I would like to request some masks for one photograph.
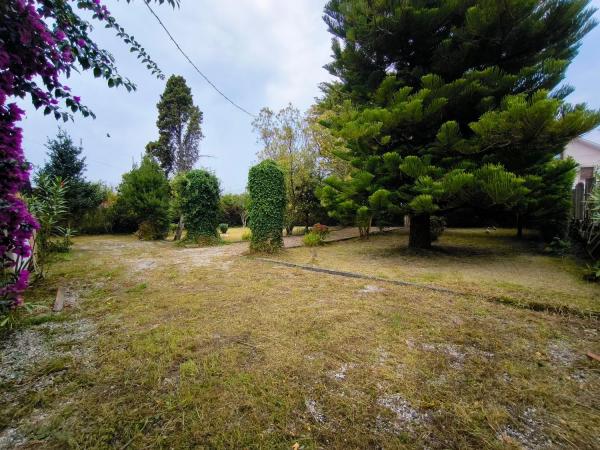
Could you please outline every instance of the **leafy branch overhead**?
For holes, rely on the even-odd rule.
[[[51,114],[57,119],[68,120],[72,113],[78,112],[85,116],[94,116],[93,112],[81,102],[81,98],[71,92],[70,87],[64,84],[61,77],[69,78],[72,71],[91,71],[95,77],[105,79],[109,88],[123,86],[129,91],[137,89],[135,83],[118,72],[113,55],[107,50],[100,47],[91,37],[93,25],[81,16],[81,11],[90,12],[94,20],[115,31],[117,36],[126,44],[151,73],[163,80],[164,75],[158,65],[135,37],[127,33],[106,7],[96,0],[79,0],[74,4],[61,0],[36,0],[26,4],[22,2],[0,2],[0,14],[3,18],[3,24],[0,28],[0,37],[6,50],[14,53],[19,57],[8,61],[7,69],[15,76],[13,85],[4,90],[10,95],[21,97],[29,94],[36,109],[42,108],[45,115]],[[178,0],[167,0],[173,8],[179,5]],[[34,78],[30,74],[37,74],[40,78]],[[156,0],[162,4],[166,0]]]

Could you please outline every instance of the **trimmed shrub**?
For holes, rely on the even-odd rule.
[[[228,230],[228,224],[226,223],[220,223],[218,226],[219,230],[222,234],[226,234]]]
[[[282,232],[284,225],[284,219],[286,203],[286,191],[283,172],[273,160],[265,160],[250,169],[248,181],[248,190],[250,198],[249,213],[249,223],[252,233],[250,248],[254,251],[270,253],[277,251],[283,246],[283,237]]]
[[[187,239],[196,242],[200,244],[207,245],[219,243],[220,239],[217,233],[219,214],[220,192],[219,181],[215,175],[203,170],[192,170],[186,174],[186,179],[182,190],[181,209],[184,215],[185,225],[188,231]]]

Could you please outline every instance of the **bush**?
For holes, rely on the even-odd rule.
[[[563,256],[568,253],[571,248],[571,242],[567,239],[562,239],[556,235],[547,247],[547,251],[552,254],[559,256]]]
[[[446,226],[446,221],[444,217],[436,216],[430,216],[430,233],[432,241],[437,241],[442,234],[445,230]]]
[[[321,238],[323,240],[326,238],[329,233],[329,228],[327,225],[323,225],[323,224],[318,223],[313,226],[311,231],[317,233]]]
[[[251,168],[249,172],[248,189],[250,198],[249,213],[249,220],[252,233],[250,249],[254,251],[271,253],[280,249],[283,245],[283,237],[282,232],[284,225],[284,219],[286,203],[286,196],[284,174],[273,160],[265,160]]]
[[[229,227],[227,223],[220,223],[218,227],[220,232],[223,234],[226,234],[228,230],[228,226]]]
[[[57,227],[56,231],[56,235],[61,237],[59,240],[53,240],[51,243],[51,247],[52,251],[59,253],[68,253],[73,245],[73,237],[77,234],[76,231],[69,227]]]
[[[242,239],[243,241],[247,241],[251,240],[252,236],[252,234],[250,230],[245,230],[242,235]]]
[[[219,182],[216,176],[204,170],[192,170],[186,174],[185,182],[183,186],[181,202],[181,209],[184,215],[185,224],[188,231],[187,239],[205,245],[212,245],[221,241],[217,233],[219,214],[220,189]]]
[[[584,279],[591,282],[600,282],[600,260],[591,265],[588,265],[586,270],[584,274]]]
[[[544,241],[549,243],[556,237],[564,239],[567,233],[569,221],[571,217],[573,184],[575,179],[577,163],[571,158],[554,160],[542,166],[540,177],[533,177],[529,182],[528,188],[532,191],[534,198],[530,206],[533,211],[531,219],[532,225],[539,230],[540,234]]]
[[[325,225],[318,223],[312,227],[311,231],[304,236],[303,241],[305,246],[309,247],[313,247],[323,245],[325,241],[325,239],[329,233],[329,228]]]
[[[39,224],[39,228],[33,236],[33,240],[32,251],[33,255],[30,264],[38,277],[44,278],[46,274],[49,257],[51,253],[60,250],[55,244],[52,239],[54,236],[61,235],[63,230],[59,225],[65,217],[68,212],[68,208],[65,197],[68,187],[68,183],[59,178],[42,175],[37,178],[37,185],[31,194],[27,199],[29,209]]]
[[[159,240],[164,238],[166,233],[163,228],[154,223],[150,221],[144,221],[139,225],[138,229],[135,234],[140,240]]]
[[[135,167],[130,172],[123,175],[123,180],[119,188],[119,196],[113,207],[119,218],[115,221],[115,226],[120,219],[124,223],[119,225],[115,231],[119,231],[120,226],[126,228],[134,222],[137,226],[139,239],[161,239],[166,236],[169,226],[169,203],[170,189],[166,178],[163,172],[155,161],[145,156],[139,168]]]
[[[89,235],[110,233],[113,229],[113,222],[114,218],[112,214],[111,208],[101,206],[92,210],[85,212],[77,225],[77,229],[80,234],[85,234]]]
[[[324,241],[322,235],[317,232],[313,231],[310,232],[304,235],[303,240],[304,245],[308,247],[314,247],[319,246],[324,244]]]
[[[109,207],[107,212],[111,227],[111,231],[115,233],[134,233],[138,228],[138,222],[133,212],[123,199],[122,196],[118,196],[114,204]]]

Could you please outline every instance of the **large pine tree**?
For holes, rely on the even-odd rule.
[[[570,62],[577,53],[582,37],[595,25],[588,0],[558,0],[550,2],[527,0],[378,1],[350,0],[331,0],[325,7],[325,19],[334,38],[333,45],[334,61],[327,67],[340,81],[326,85],[323,105],[331,105],[336,113],[326,125],[347,142],[347,152],[339,155],[354,165],[354,175],[350,180],[330,179],[321,199],[335,215],[367,220],[375,214],[371,206],[378,190],[388,191],[390,213],[411,215],[410,246],[430,247],[429,217],[467,204],[482,208],[522,209],[532,191],[527,187],[530,175],[541,177],[546,165],[560,152],[568,140],[594,127],[600,120],[599,115],[580,106],[570,107],[563,100],[571,88],[559,86]]]

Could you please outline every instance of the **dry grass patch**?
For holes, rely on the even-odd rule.
[[[197,248],[195,257],[165,243],[142,243],[124,238],[79,238],[71,258],[56,265],[47,286],[39,286],[36,299],[49,301],[55,283],[71,282],[72,290],[81,285],[79,307],[65,311],[66,325],[84,320],[94,324],[89,335],[78,342],[83,353],[72,353],[70,360],[39,361],[19,379],[1,382],[0,436],[24,446],[51,448],[79,447],[182,448],[291,448],[296,441],[305,448],[346,448],[451,447],[498,448],[545,445],[593,448],[600,438],[600,376],[597,364],[583,355],[600,344],[596,322],[517,309],[464,297],[288,269],[226,252],[235,246],[224,246],[218,255]],[[61,335],[44,333],[45,345],[54,348]],[[32,323],[5,342],[24,332],[41,331],[43,324]],[[143,259],[154,263],[138,271],[133,262]]]
[[[583,280],[583,265],[570,256],[560,257],[547,255],[536,241],[519,241],[513,238],[514,230],[498,230],[489,234],[483,229],[450,229],[445,232],[431,251],[412,251],[407,248],[408,236],[405,230],[390,232],[380,236],[373,236],[367,241],[356,240],[331,244],[326,249],[319,249],[317,261],[313,262],[310,249],[305,248],[291,249],[279,257],[285,261],[303,264],[311,263],[320,267],[380,277],[434,285],[464,292],[510,298],[518,301],[561,306],[600,313],[600,286]]]

